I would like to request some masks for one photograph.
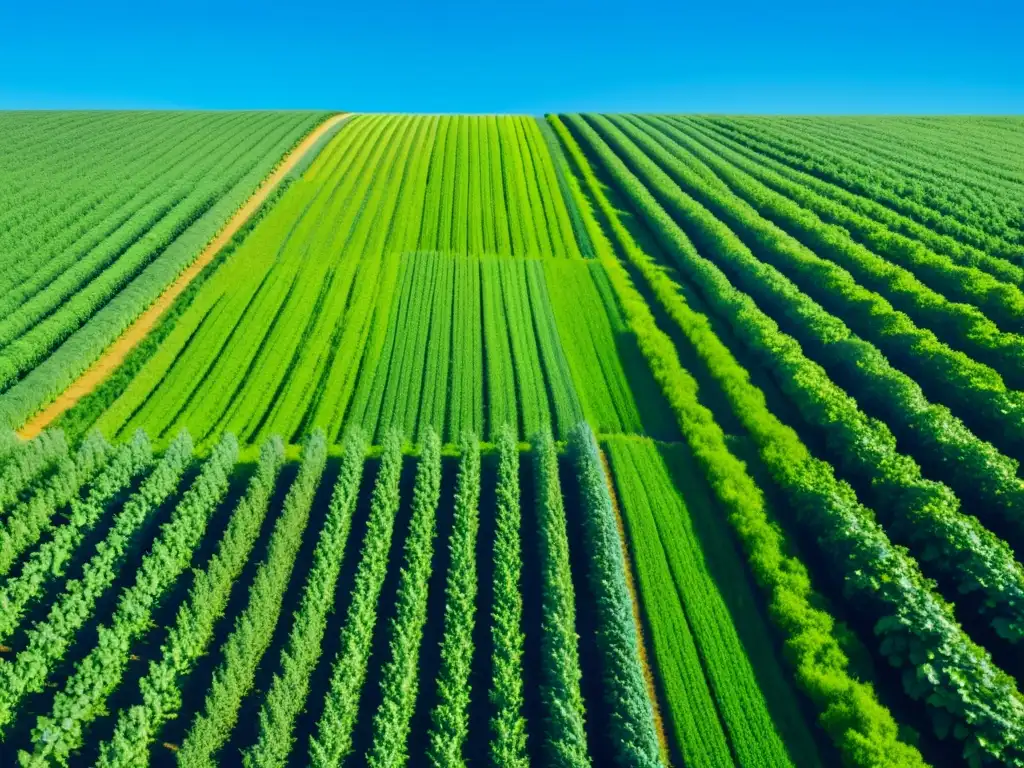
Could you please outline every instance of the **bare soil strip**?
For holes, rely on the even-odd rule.
[[[54,401],[23,426],[17,434],[24,439],[33,438],[82,398],[93,391],[106,377],[120,365],[128,354],[153,328],[163,314],[196,276],[207,266],[245,223],[259,208],[279,183],[319,139],[325,133],[349,115],[342,113],[330,117],[311,131],[278,165],[248,200],[229,220],[189,267],[184,270],[161,294],[151,306],[135,320],[115,342],[66,390]]]

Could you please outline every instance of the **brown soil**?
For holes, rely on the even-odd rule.
[[[162,315],[189,284],[214,258],[244,224],[259,208],[277,185],[324,133],[347,115],[343,113],[332,116],[312,130],[278,165],[249,199],[229,220],[189,267],[184,270],[161,294],[151,306],[136,319],[114,343],[66,390],[52,403],[26,423],[17,433],[24,439],[34,438],[59,416],[72,407],[83,397],[91,392],[113,371],[120,365],[128,354],[153,328]]]
[[[660,709],[655,684],[655,680],[649,660],[647,646],[643,631],[643,625],[625,529],[614,486],[611,480],[611,471],[605,452],[601,450],[600,455],[612,504],[625,563],[625,574],[638,636],[638,649],[640,660],[648,690],[648,695],[652,705],[656,730],[663,763],[670,766],[668,742]]]

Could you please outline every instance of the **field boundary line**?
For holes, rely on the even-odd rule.
[[[352,115],[346,112],[334,114],[312,129],[291,151],[286,154],[250,197],[228,220],[192,263],[169,284],[149,307],[132,322],[129,326],[100,356],[94,363],[51,403],[29,420],[16,433],[23,439],[32,439],[94,389],[123,362],[126,357],[148,334],[180,295],[256,212],[281,182],[329,130]]]

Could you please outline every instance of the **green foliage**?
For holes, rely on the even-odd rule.
[[[694,130],[691,124],[673,121],[657,123],[669,129],[673,138],[697,140],[699,144],[686,143],[693,149],[708,147],[718,156],[818,215],[823,221],[846,229],[852,237],[882,256],[913,271],[923,282],[950,298],[974,304],[1002,328],[1019,330],[1024,309],[1024,295],[1018,286],[1024,279],[1024,271],[1001,259],[947,242],[949,238],[930,236],[930,230],[873,201],[863,199],[827,184],[816,184],[816,178],[759,155],[757,163],[735,149],[739,145],[722,143]]]
[[[978,308],[951,301],[922,283],[914,273],[878,255],[850,237],[846,229],[824,221],[794,200],[777,192],[670,128],[657,123],[615,119],[618,124],[678,182],[726,223],[740,233],[753,232],[753,223],[740,215],[747,210],[756,211],[761,216],[756,244],[768,242],[772,224],[776,233],[788,233],[792,239],[773,242],[773,246],[799,251],[803,247],[824,258],[809,274],[814,280],[805,284],[798,273],[791,273],[795,282],[828,305],[833,303],[819,289],[821,285],[839,286],[845,295],[859,295],[850,286],[855,279],[863,291],[874,292],[878,300],[889,299],[894,310],[901,310],[921,328],[929,328],[953,348],[963,351],[979,362],[990,365],[1010,382],[1021,382],[1021,366],[1024,337],[1004,332]],[[972,283],[977,276],[954,271],[948,259],[937,259],[939,268],[947,273],[948,284],[963,286]],[[1018,323],[1024,305],[1024,296],[1017,289],[1014,305],[1005,309]],[[843,310],[848,322],[856,327],[861,315]],[[720,207],[723,203],[736,213],[726,217]],[[871,309],[874,317],[886,306],[880,303]],[[1005,322],[1007,315],[1004,311],[993,316]]]
[[[797,682],[819,709],[819,719],[851,766],[924,765],[918,751],[900,742],[897,725],[890,712],[878,702],[872,689],[852,674],[832,617],[821,608],[804,565],[790,553],[790,546],[738,462],[727,452],[720,429],[708,422],[708,412],[688,406],[684,394],[692,390],[638,293],[595,221],[595,243],[604,247],[598,251],[630,325],[634,328],[656,377],[667,393],[679,392],[679,400],[668,395],[678,414],[687,417],[683,424],[697,459],[706,466],[722,466],[707,475],[716,493],[726,493],[728,518],[743,545],[755,577],[768,594],[771,616],[785,638],[787,652],[797,672]],[[670,280],[636,245],[599,186],[596,176],[573,137],[557,117],[551,120],[629,262],[638,269],[665,307],[671,307],[676,290]]]
[[[80,489],[105,465],[112,448],[98,431],[93,431],[83,441],[74,455],[62,455],[50,476],[42,483],[37,483],[34,493],[12,510],[0,531],[0,576],[7,575],[19,556],[39,540],[43,533],[51,527],[55,513],[77,497]]]
[[[21,496],[37,478],[54,464],[66,459],[68,454],[68,446],[64,433],[59,430],[47,430],[34,439],[16,446],[0,468],[0,513],[8,511],[16,504]]]
[[[174,145],[184,137],[185,144],[177,151],[188,152],[190,131],[184,130],[162,146],[163,166],[173,170],[154,179],[142,173],[130,195],[121,182],[114,208],[101,207],[106,215],[92,223],[103,233],[79,251],[51,251],[47,248],[20,263],[18,269],[54,275],[49,284],[41,283],[33,296],[23,289],[24,302],[11,309],[0,335],[0,392],[0,422],[16,428],[64,390],[121,333],[198,254],[271,169],[274,163],[323,117],[312,113],[273,113],[236,121],[224,134],[219,134],[189,163],[180,164]],[[104,168],[110,188],[122,170],[109,157]],[[76,165],[83,179],[92,175],[90,165]],[[3,260],[18,263],[17,252],[4,253]],[[69,205],[75,198],[63,190],[60,197]],[[45,254],[46,262],[35,261]]]
[[[519,476],[519,450],[513,429],[506,424],[497,431],[498,459],[495,514],[495,536],[493,548],[494,585],[491,620],[492,656],[492,678],[489,697],[492,707],[490,752],[493,763],[500,768],[524,768],[529,764],[526,752],[526,723],[523,713],[523,599],[520,587],[523,568]]]
[[[380,466],[372,494],[370,512],[360,560],[353,583],[352,598],[342,631],[340,649],[333,663],[329,687],[324,704],[324,710],[310,743],[309,757],[313,766],[340,766],[352,748],[352,732],[365,679],[377,613],[377,604],[387,569],[395,518],[400,502],[400,482],[402,459],[400,434],[392,430],[386,437]]]
[[[85,537],[100,521],[108,504],[123,491],[149,466],[152,456],[149,440],[144,433],[138,432],[129,443],[123,444],[114,449],[104,467],[94,478],[84,499],[73,495],[66,523],[56,528],[51,538],[34,551],[26,561],[17,576],[6,581],[0,589],[0,641],[6,640],[18,627],[31,602],[41,595],[49,583],[64,576],[77,549]],[[0,703],[0,730],[9,720],[11,713]],[[0,693],[0,702],[7,700],[8,695],[17,700],[21,695],[12,688]]]
[[[428,427],[418,463],[417,475],[413,494],[410,526],[404,549],[404,563],[400,574],[395,613],[390,629],[391,658],[384,666],[381,679],[382,701],[373,721],[374,737],[366,762],[370,768],[401,768],[408,760],[407,740],[418,691],[418,666],[423,629],[427,619],[428,586],[431,572],[436,514],[440,494],[441,474],[440,440],[436,432]]]
[[[605,703],[608,709],[617,764],[621,766],[648,766],[652,768],[661,764],[653,711],[640,661],[638,634],[627,584],[626,568],[608,485],[596,440],[589,425],[582,423],[571,432],[570,443],[581,493],[584,538],[588,554],[588,579],[597,607],[597,640],[601,658]]]
[[[169,308],[163,312],[153,329],[131,349],[121,364],[90,392],[79,399],[74,406],[62,414],[53,422],[56,427],[62,429],[74,440],[85,434],[110,405],[117,400],[150,359],[154,356],[193,302],[204,284],[210,279],[233,254],[260,221],[265,218],[286,190],[289,182],[286,178],[271,192],[257,211],[250,216],[228,243],[223,246],[211,262],[197,275],[193,278]]]
[[[466,765],[463,749],[469,732],[469,709],[471,702],[470,675],[474,652],[473,634],[476,620],[477,573],[476,568],[476,550],[479,525],[479,504],[481,477],[480,449],[476,438],[467,434],[461,442],[461,458],[454,503],[452,531],[449,542],[450,561],[445,597],[444,634],[441,646],[441,667],[437,681],[437,702],[433,709],[428,754],[431,764],[440,768],[456,768]]]
[[[112,526],[94,554],[84,566],[80,577],[66,582],[63,589],[53,602],[45,619],[27,631],[25,645],[12,662],[0,666],[0,686],[5,692],[3,707],[15,708],[26,695],[40,692],[54,668],[67,654],[78,632],[92,616],[97,601],[114,582],[129,550],[139,543],[146,521],[175,490],[191,459],[192,447],[191,437],[184,431],[172,443],[153,471],[115,517]]]
[[[785,162],[809,172],[835,187],[881,203],[911,219],[933,233],[1008,262],[1019,262],[1022,252],[1019,244],[986,230],[997,222],[995,230],[1005,232],[1020,194],[993,165],[994,156],[1004,141],[988,142],[984,171],[969,161],[961,143],[960,150],[951,158],[946,147],[930,141],[924,148],[920,142],[920,134],[910,138],[904,125],[885,131],[884,138],[862,125],[836,127],[826,136],[813,122],[769,124],[762,120],[758,126],[749,121],[732,119],[714,122],[714,126],[742,136],[752,134],[763,140],[758,148]],[[948,120],[942,133],[947,140],[952,128]]]
[[[142,766],[171,759],[194,768],[241,760],[250,766],[470,764],[485,746],[494,765],[644,765],[924,767],[911,723],[932,725],[923,754],[939,748],[972,767],[1024,764],[1024,698],[991,656],[1009,662],[1024,633],[1024,571],[1010,548],[1024,545],[1024,493],[1017,460],[1024,446],[1024,234],[1020,120],[980,118],[713,118],[635,115],[554,117],[353,115],[325,136],[111,377],[36,441],[0,429],[0,706],[0,729],[23,764]],[[286,150],[323,114],[0,113],[0,425],[18,426],[67,387],[195,256]],[[357,500],[365,491],[370,512],[349,583],[338,583]],[[394,544],[406,454],[417,467],[402,555]],[[223,507],[239,447],[253,467],[233,511]],[[448,574],[434,573],[436,520],[451,514]],[[872,690],[876,660],[889,665],[898,723]],[[521,531],[519,452],[532,464],[530,531]],[[340,453],[340,472],[326,509],[315,508],[326,463]],[[437,681],[423,686],[424,638],[440,639]],[[460,463],[450,510],[441,508],[442,460]],[[494,508],[480,506],[483,462],[497,467]],[[397,578],[394,620],[378,621],[382,588]],[[176,491],[193,452],[207,458],[188,492]],[[362,694],[380,666],[380,706],[371,712]],[[290,489],[274,490],[284,460],[298,462]],[[834,620],[811,572],[857,634]],[[348,611],[330,621],[339,589],[352,590]],[[304,583],[294,583],[298,555],[310,550]],[[374,483],[362,484],[367,456],[379,467]],[[833,745],[818,744],[808,712]]]
[[[343,549],[338,548],[336,538],[329,533],[320,539],[314,554],[314,564],[309,574],[288,640],[280,661],[281,674],[276,674],[264,699],[260,714],[260,731],[258,741],[243,757],[247,765],[283,764],[292,746],[294,721],[304,705],[310,675],[319,658],[322,639]],[[305,460],[294,488],[294,503],[303,505],[307,516],[324,469],[326,457],[326,441],[323,433],[317,430],[307,443]]]
[[[232,435],[224,435],[205,462],[199,475],[177,504],[171,516],[137,570],[134,584],[121,592],[117,609],[109,623],[99,626],[96,645],[76,666],[65,687],[55,695],[49,716],[40,716],[32,733],[32,753],[21,751],[18,757],[23,766],[42,766],[56,762],[67,767],[73,754],[84,742],[86,729],[97,717],[105,713],[105,700],[120,685],[128,663],[130,646],[149,628],[153,613],[177,579],[189,567],[194,551],[201,541],[210,518],[226,493],[238,453],[238,443]]]
[[[849,336],[844,320],[916,377],[925,392],[949,404],[970,425],[976,423],[984,428],[983,436],[1000,445],[1016,446],[1024,436],[1024,394],[1008,390],[996,371],[947,346],[931,332],[917,328],[906,315],[896,312],[884,298],[856,284],[845,270],[817,256],[769,222],[762,220],[750,206],[729,192],[720,181],[690,170],[646,141],[641,143],[659,159],[657,164],[637,148],[626,134],[604,117],[592,118],[604,137],[623,152],[628,166],[650,185],[648,192],[659,205],[667,206],[659,220],[643,216],[656,233],[665,229],[665,222],[678,215],[698,248],[707,250],[741,288],[766,305],[775,308],[785,321],[813,314],[817,323],[831,325],[833,333]],[[800,288],[808,291],[842,316],[832,318]],[[730,225],[752,242],[752,250],[732,231]],[[664,163],[671,175],[658,164]],[[683,181],[685,190],[676,185]]]
[[[285,499],[282,511],[276,520],[266,556],[259,567],[249,593],[248,604],[222,648],[222,660],[215,671],[202,713],[195,719],[178,753],[179,766],[195,768],[218,766],[217,753],[226,743],[235,724],[244,698],[252,689],[258,665],[266,652],[281,614],[283,601],[307,524],[318,477],[319,453],[311,450],[308,468],[292,485]],[[365,437],[360,430],[350,430],[345,437],[341,469],[334,488],[318,547],[321,556],[317,573],[322,581],[331,574],[333,561],[340,570],[340,554],[344,550],[362,476],[366,449]],[[130,729],[133,723],[130,719],[125,727]],[[338,577],[335,569],[332,581]]]
[[[546,764],[562,768],[578,768],[591,765],[584,727],[585,712],[580,688],[581,672],[576,628],[575,593],[570,571],[568,536],[555,447],[550,433],[547,429],[538,436],[533,446],[537,507],[539,551],[542,586],[542,617],[541,630],[542,672],[541,695],[545,708],[544,750]]]
[[[142,703],[123,710],[119,714],[112,738],[101,745],[98,766],[128,768],[149,763],[149,746],[157,737],[163,724],[177,715],[181,708],[180,681],[194,666],[212,641],[215,625],[223,614],[234,583],[242,571],[261,529],[284,457],[284,448],[280,438],[271,438],[261,448],[256,468],[245,493],[235,510],[217,551],[204,571],[197,574],[186,602],[179,608],[175,622],[161,650],[161,659],[150,662],[148,674],[139,683],[142,694]],[[326,457],[326,446],[321,432],[312,438],[305,451],[297,487],[311,495]]]
[[[853,399],[829,378],[822,368],[806,358],[798,344],[757,308],[751,299],[734,288],[722,272],[701,257],[682,232],[666,221],[662,228],[665,248],[679,259],[680,266],[699,285],[711,306],[728,318],[736,334],[775,376],[803,417],[829,437],[828,449],[836,466],[863,480],[869,501],[873,502],[893,538],[912,547],[926,573],[937,575],[963,595],[979,591],[985,596],[980,609],[999,634],[1016,643],[1024,631],[1024,574],[1007,545],[973,519],[960,513],[959,501],[945,485],[924,479],[915,461],[897,451],[895,439],[884,424],[867,418]],[[739,409],[748,408],[735,396],[737,364],[705,318],[692,311],[681,296],[666,297],[668,311]]]
[[[977,764],[985,759],[1016,759],[1018,732],[1024,731],[1024,704],[1012,679],[996,667],[987,651],[970,641],[956,622],[951,609],[933,590],[907,552],[894,547],[868,510],[859,504],[850,486],[836,480],[831,467],[811,456],[792,430],[779,424],[764,408],[750,408],[757,400],[748,400],[745,408],[737,410],[760,445],[760,455],[780,486],[786,490],[796,516],[816,537],[833,562],[844,563],[843,582],[847,598],[873,620],[881,651],[895,666],[903,668],[903,688],[913,698],[926,700],[938,734],[964,740],[964,756]],[[657,203],[626,167],[590,129],[582,130],[639,210],[656,222]],[[746,475],[749,498],[760,504],[760,492]],[[699,405],[702,420],[721,436],[720,428],[711,421],[710,414]],[[714,487],[725,481],[724,473],[717,479],[709,464],[709,479]],[[732,487],[730,504],[747,503]],[[689,440],[701,460],[695,439]],[[743,471],[737,462],[732,474]],[[973,671],[965,678],[962,671],[969,668]]]
[[[637,405],[616,344],[616,331],[595,281],[594,263],[575,260],[548,260],[543,263],[546,288],[564,354],[568,364],[583,413],[597,431],[607,433],[631,432],[643,432]]]
[[[448,405],[449,414],[447,436],[460,437],[467,432],[480,436],[484,431],[484,360],[485,356],[484,327],[481,305],[481,276],[479,264],[472,258],[457,258],[455,262],[455,278],[451,373],[450,389],[440,386],[434,399],[443,398]]]
[[[681,548],[665,546],[652,509],[657,497],[649,499],[645,484],[653,478],[658,480],[659,463],[646,444],[639,448],[622,439],[607,442],[613,472],[638,583],[639,595],[650,634],[650,644],[660,681],[658,688],[663,701],[670,743],[688,765],[729,766],[734,764],[723,719],[717,708],[715,694],[702,665],[700,652],[684,603],[685,594],[677,587],[669,561],[670,554]],[[670,513],[679,513],[679,505],[668,495]],[[774,752],[778,754],[777,739],[773,739]],[[731,692],[724,689],[721,694],[728,698]],[[783,763],[789,762],[783,753]]]
[[[188,426],[202,447],[226,429],[250,444],[278,431],[291,442],[320,426],[333,441],[348,424],[359,424],[376,440],[393,426],[417,440],[428,426],[453,441],[467,428],[479,433],[522,420],[524,437],[551,421],[561,433],[585,415],[577,392],[584,369],[567,354],[560,336],[565,321],[555,317],[542,259],[581,256],[560,170],[534,118],[369,116],[352,117],[217,272],[194,297],[160,347],[96,423],[107,435],[118,436],[142,427],[155,434]],[[601,419],[633,416],[620,374],[613,367],[614,343],[602,335],[600,315],[591,345],[602,345],[601,378],[613,394],[595,393],[594,400],[616,398],[616,412]],[[485,399],[484,386],[509,395]],[[480,268],[497,253],[501,266]],[[511,344],[516,363],[499,351]]]

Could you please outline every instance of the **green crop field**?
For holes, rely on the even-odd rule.
[[[1024,122],[1017,118],[722,117],[677,115],[432,116],[312,113],[0,113],[0,673],[0,766],[428,766],[705,768],[1024,766],[1024,477]]]

